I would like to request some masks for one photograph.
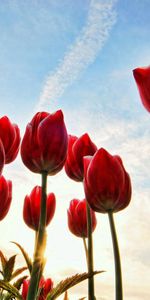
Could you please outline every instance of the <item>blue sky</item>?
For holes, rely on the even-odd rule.
[[[44,110],[52,112],[59,108],[63,110],[66,124],[69,133],[80,136],[87,131],[98,147],[104,147],[113,154],[118,154],[123,158],[124,164],[131,176],[133,188],[133,196],[130,206],[123,212],[116,214],[116,223],[120,241],[120,245],[123,261],[125,300],[148,300],[150,296],[149,278],[150,274],[150,265],[149,254],[150,250],[149,233],[150,223],[149,218],[150,208],[149,204],[150,186],[150,165],[149,161],[150,151],[150,116],[141,103],[131,70],[137,67],[149,65],[150,61],[150,41],[149,36],[150,20],[149,15],[150,5],[149,0],[122,0],[118,1],[86,0],[51,0],[39,1],[0,0],[0,86],[1,116],[6,115],[14,122],[18,124],[23,135],[26,124],[37,110]],[[57,202],[57,210],[54,220],[48,229],[49,238],[47,253],[55,256],[48,263],[47,273],[57,281],[66,275],[85,270],[85,261],[81,259],[83,250],[81,241],[72,236],[67,230],[66,221],[66,210],[72,198],[77,197],[82,199],[84,195],[82,186],[68,179],[62,170],[60,174],[49,178],[49,190],[56,192]],[[7,232],[1,241],[1,247],[9,253],[17,251],[15,247],[8,242],[13,239],[21,243],[32,253],[33,233],[24,224],[22,220],[22,208],[24,196],[31,191],[34,185],[40,184],[40,178],[27,170],[21,162],[20,155],[15,162],[5,167],[4,175],[13,180],[14,185],[13,202],[9,214],[1,224],[1,230]],[[94,235],[95,257],[95,265],[97,269],[103,269],[107,270],[106,274],[97,277],[96,282],[97,295],[103,300],[112,299],[113,289],[113,258],[107,216],[98,215],[98,227]],[[70,292],[70,299],[76,299],[86,294],[86,283]],[[63,260],[59,244],[66,243]],[[68,251],[71,242],[75,251]],[[14,220],[14,210],[17,216]],[[20,230],[18,232],[18,221]]]

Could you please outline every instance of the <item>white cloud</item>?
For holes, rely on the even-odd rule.
[[[113,8],[116,1],[114,0],[101,1],[97,0],[91,0],[86,24],[81,33],[77,38],[75,42],[71,47],[66,53],[62,62],[61,61],[54,73],[49,76],[46,81],[38,103],[36,109],[39,110],[45,106],[49,105],[50,101],[54,101],[63,94],[65,90],[72,82],[78,78],[82,71],[86,69],[95,59],[97,55],[103,46],[109,35],[109,33],[116,20],[116,14]]]

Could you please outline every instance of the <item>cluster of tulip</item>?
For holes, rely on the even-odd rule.
[[[6,180],[3,175],[1,175],[5,164],[12,163],[10,162],[14,161],[19,151],[20,137],[20,131],[17,125],[11,123],[8,117],[5,116],[0,119],[0,176],[0,220],[2,220],[7,214],[9,210],[12,198],[12,183],[10,180]]]
[[[28,124],[20,147],[20,134],[18,126],[14,123],[13,125],[7,117],[0,118],[0,173],[1,175],[5,164],[10,163],[15,159],[19,151],[19,145],[22,160],[25,166],[32,172],[41,174],[42,182],[41,186],[35,186],[31,192],[31,194],[26,196],[24,200],[23,217],[26,224],[36,232],[34,257],[30,269],[30,278],[22,281],[22,293],[17,292],[15,287],[9,285],[5,282],[0,281],[1,292],[6,289],[7,290],[6,299],[13,299],[15,298],[26,300],[46,300],[54,299],[61,293],[58,287],[53,289],[53,283],[50,278],[44,279],[43,274],[44,266],[45,262],[44,257],[44,253],[46,245],[46,227],[54,217],[56,202],[54,193],[47,194],[47,177],[54,175],[64,168],[67,175],[70,179],[79,182],[83,182],[83,186],[85,194],[85,199],[72,199],[68,209],[68,227],[73,234],[78,237],[83,238],[86,252],[88,273],[82,279],[88,278],[88,299],[92,300],[96,299],[94,289],[93,251],[92,242],[92,234],[96,227],[97,222],[96,217],[96,212],[108,214],[112,236],[114,252],[116,277],[116,300],[123,300],[122,288],[121,267],[118,245],[113,216],[113,213],[117,212],[127,207],[131,198],[131,183],[129,175],[125,169],[121,158],[117,155],[112,155],[102,148],[98,149],[92,141],[87,133],[79,137],[68,135],[64,121],[63,112],[60,110],[52,114],[45,112],[38,112]],[[150,68],[139,68],[134,70],[134,76],[138,86],[143,104],[150,112]],[[12,182],[5,179],[2,174],[0,177],[0,221],[5,217],[10,207],[12,196]],[[73,278],[70,279],[62,290],[63,292],[73,285]],[[19,246],[24,256],[29,268],[29,263],[28,258],[24,250]],[[78,278],[75,283],[81,282],[81,278]]]

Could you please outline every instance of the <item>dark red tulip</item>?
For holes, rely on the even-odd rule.
[[[0,176],[0,222],[3,218],[4,219],[8,212],[11,204],[12,196],[12,182],[9,180],[7,180],[3,177],[5,176]]]
[[[2,173],[5,162],[5,156],[4,147],[2,142],[0,138],[0,176]]]
[[[86,133],[79,138],[78,138],[75,136],[69,135],[68,145],[67,160],[66,158],[65,168],[66,174],[72,179],[76,181],[83,181],[84,173],[83,161],[83,157],[88,155],[92,155],[96,152],[97,148],[96,146],[91,140],[88,134]]]
[[[150,112],[150,66],[147,67],[137,68],[133,70],[133,74],[137,85],[142,102],[145,108]]]
[[[41,290],[40,294],[37,299],[38,300],[45,300],[49,292],[52,290],[53,286],[53,282],[51,278],[46,279],[45,280],[43,276],[40,280],[39,287]],[[28,289],[29,288],[30,280],[29,281],[28,279],[23,281],[22,290],[22,296],[23,300],[26,300],[27,299]]]
[[[71,200],[69,208],[67,212],[68,214],[68,225],[69,229],[72,233],[78,237],[84,238],[87,237],[87,219],[86,206],[86,202],[85,198],[84,200],[72,199],[74,200]],[[92,228],[92,232],[95,230],[97,222],[95,213],[91,208],[91,216]]]
[[[24,220],[27,225],[32,229],[37,231],[38,229],[40,216],[40,212],[41,198],[42,188],[39,186],[35,186],[29,196],[27,195],[24,200],[23,215]],[[46,226],[50,223],[53,217],[55,212],[56,202],[55,195],[52,193],[51,193],[47,195],[47,200],[46,204],[47,212],[46,222]]]
[[[11,162],[15,159],[17,155],[19,150],[20,138],[20,131],[17,125],[16,124],[12,124],[7,116],[3,116],[5,117],[0,118],[0,138],[2,142],[4,148],[5,156],[5,162],[6,164]]]
[[[62,111],[59,110],[53,114],[50,114],[46,112],[38,112],[33,118],[31,122],[27,125],[24,137],[21,146],[21,156],[24,163],[32,172],[39,173],[46,171],[49,175],[53,175],[59,172],[63,168],[66,158],[67,153],[68,137],[65,125]]]
[[[121,210],[128,206],[131,198],[131,183],[129,175],[125,170],[121,158],[118,156],[113,156],[106,151],[106,150],[102,148],[97,151],[93,157],[84,157],[84,173],[85,171],[84,184],[85,196],[90,206],[93,210],[97,212],[106,213],[109,211],[116,212]]]

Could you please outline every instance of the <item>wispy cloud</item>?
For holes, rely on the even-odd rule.
[[[79,35],[74,43],[64,56],[64,59],[60,63],[54,72],[54,73],[49,76],[46,81],[38,103],[36,109],[40,109],[44,107],[49,104],[51,100],[56,100],[62,95],[65,90],[72,82],[78,78],[82,71],[84,71],[95,59],[97,55],[102,48],[109,35],[110,31],[116,20],[116,13],[114,9],[115,0],[100,1],[98,0],[91,0],[86,24]]]

